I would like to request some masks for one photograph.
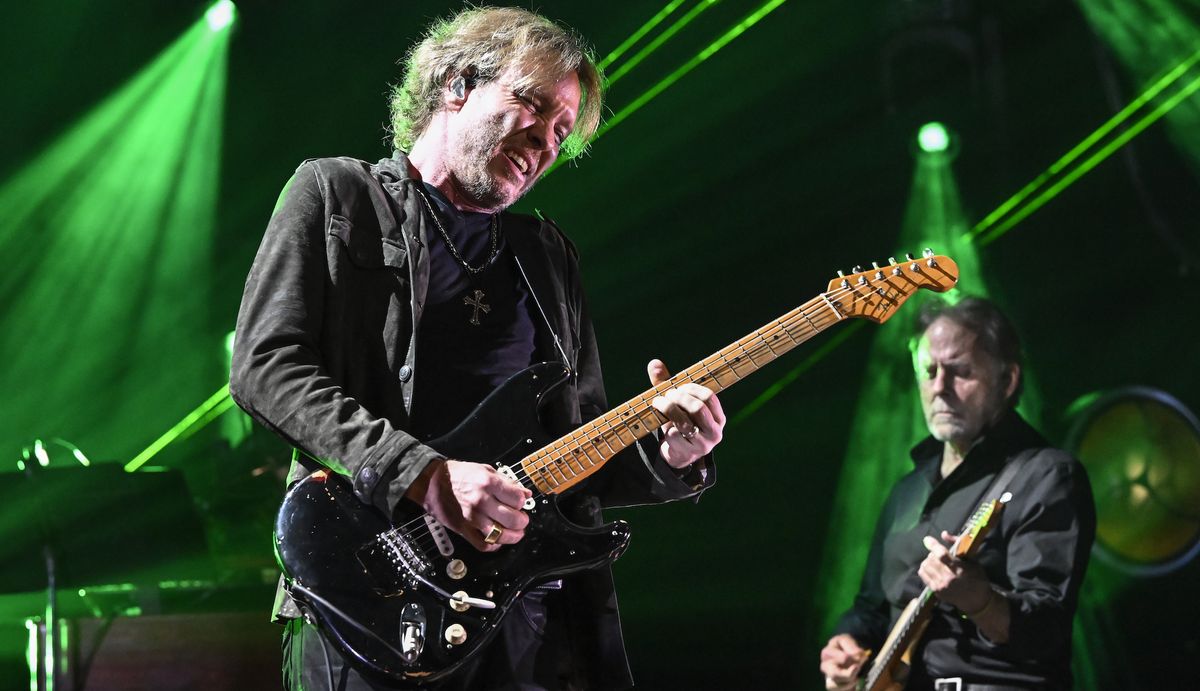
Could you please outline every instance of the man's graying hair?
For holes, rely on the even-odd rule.
[[[443,91],[453,75],[464,73],[477,85],[495,79],[510,69],[517,71],[513,88],[520,93],[540,82],[555,83],[572,72],[578,73],[582,93],[579,113],[573,130],[561,148],[561,156],[571,158],[582,152],[597,130],[601,116],[603,77],[589,48],[577,33],[537,14],[520,8],[489,7],[468,9],[431,25],[422,41],[406,56],[403,81],[392,87],[390,97],[391,131],[395,148],[409,152],[414,142],[428,127],[434,114],[442,107]]]
[[[977,345],[994,360],[1004,367],[1022,364],[1021,344],[1015,328],[1009,319],[990,301],[982,297],[967,296],[952,304],[940,298],[933,298],[922,304],[918,317],[917,340],[923,335],[936,320],[943,318],[952,321],[975,335]],[[1018,386],[1008,401],[1011,406],[1017,406],[1024,387],[1023,366],[1019,375]]]

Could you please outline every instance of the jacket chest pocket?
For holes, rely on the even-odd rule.
[[[378,270],[395,270],[403,277],[407,277],[408,269],[406,248],[397,242],[382,238],[376,229],[360,229],[356,233],[353,223],[345,217],[335,214],[330,217],[328,233],[331,239],[330,248],[340,257],[331,257],[331,268],[341,263],[339,259],[344,257],[350,266],[363,271]]]
[[[356,226],[347,218],[334,214],[329,221],[327,246],[329,277],[332,289],[327,296],[326,319],[332,328],[352,340],[360,333],[362,342],[377,344],[379,352],[367,354],[368,359],[378,359],[381,367],[398,367],[411,332],[410,319],[410,281],[406,248],[380,236],[377,226]]]

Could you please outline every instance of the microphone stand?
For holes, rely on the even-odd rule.
[[[59,630],[57,591],[58,566],[51,529],[47,521],[45,511],[39,511],[38,529],[41,534],[43,559],[46,572],[46,604],[42,625],[43,631],[41,657],[32,673],[35,678],[37,691],[53,691],[60,680],[60,672],[62,649],[62,642]],[[34,463],[26,461],[24,470],[35,497],[40,483],[33,468]],[[41,669],[41,674],[37,674],[37,666]]]

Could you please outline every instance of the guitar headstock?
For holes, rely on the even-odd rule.
[[[933,254],[932,250],[926,249],[920,259],[907,255],[905,261],[898,262],[892,257],[887,265],[882,267],[873,262],[871,270],[863,271],[856,266],[853,273],[846,275],[839,271],[839,277],[831,281],[824,296],[843,317],[862,317],[881,324],[890,318],[903,303],[920,289],[928,289],[938,292],[946,292],[958,282],[958,265],[947,256]]]
[[[995,519],[1011,495],[1006,494],[999,499],[991,500],[983,502],[970,519],[954,543],[953,554],[959,558],[971,556],[977,549],[983,538],[995,525]]]

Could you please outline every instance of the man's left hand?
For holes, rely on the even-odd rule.
[[[652,403],[653,407],[669,421],[661,427],[660,454],[672,468],[683,469],[709,453],[722,439],[726,419],[716,394],[706,387],[693,383],[686,383],[678,387],[670,389],[655,398]],[[646,367],[651,383],[655,385],[668,381],[671,375],[662,360],[653,359]]]
[[[953,544],[955,536],[944,530],[941,534],[942,543],[932,536],[926,536],[922,543],[930,551],[919,567],[918,574],[923,582],[934,592],[939,599],[965,612],[974,612],[982,610],[992,596],[991,585],[980,566],[972,562],[958,559],[950,553],[948,546]]]

